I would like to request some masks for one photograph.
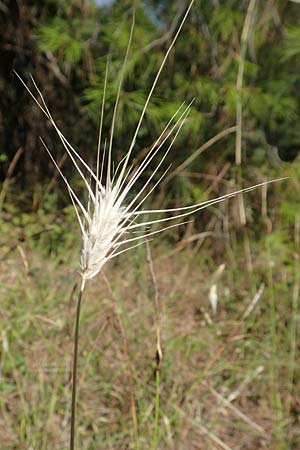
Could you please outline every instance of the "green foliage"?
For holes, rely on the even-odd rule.
[[[49,80],[42,73],[37,80],[40,87],[47,83],[53,110],[58,110],[64,122],[68,122],[73,143],[88,160],[93,137],[95,147],[106,67],[108,62],[108,75],[103,133],[108,137],[116,94],[118,89],[135,6],[135,23],[129,57],[125,67],[117,118],[114,144],[116,157],[121,158],[129,144],[146,98],[171,39],[169,33],[178,12],[178,4],[169,0],[117,1],[103,8],[92,2],[49,0],[39,10],[34,3],[26,9],[35,19],[35,26],[28,22],[28,28],[33,35],[32,65],[36,66],[36,54],[51,76]],[[136,143],[136,152],[149,147],[180,104],[194,100],[190,115],[170,156],[174,167],[189,156],[192,151],[218,132],[234,124],[237,104],[236,83],[240,53],[240,41],[248,2],[227,0],[223,2],[196,1],[162,72],[150,103]],[[251,136],[259,130],[262,138],[259,145],[277,145],[285,149],[299,142],[300,86],[298,57],[300,37],[297,25],[300,15],[298,6],[278,1],[275,5],[257,1],[257,8],[250,31],[245,63],[242,94],[244,135],[242,140],[246,148],[253,148]],[[219,164],[234,157],[234,149],[216,144],[205,160],[209,164],[217,158]],[[32,118],[28,132],[28,147],[32,141],[32,136],[42,134],[33,127],[38,122]],[[68,109],[76,97],[75,108]],[[41,162],[39,173],[46,172]],[[246,151],[243,158],[253,152]]]
[[[234,6],[230,7],[233,2],[227,1],[228,5],[220,6],[214,9],[210,22],[210,27],[215,38],[219,40],[224,44],[230,45],[232,41],[232,31],[240,29],[240,28],[243,23],[244,19],[244,15],[241,11],[237,10]]]
[[[95,25],[93,21],[84,22],[79,18],[75,18],[69,21],[59,17],[55,17],[55,18],[39,28],[37,36],[39,49],[44,52],[52,52],[58,60],[62,62],[63,68],[64,70],[68,71],[72,69],[76,70],[77,66],[88,56],[89,52],[88,40],[91,36]]]
[[[294,59],[295,57],[300,55],[300,31],[298,27],[291,27],[287,29],[285,37],[284,46],[284,51],[283,58],[282,56],[283,61],[287,62],[291,59]]]

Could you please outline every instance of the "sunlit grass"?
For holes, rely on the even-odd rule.
[[[293,242],[281,258],[272,243],[270,255],[265,253],[261,242],[252,244],[257,255],[254,274],[250,274],[230,265],[226,255],[218,261],[226,263],[226,269],[218,283],[219,298],[217,316],[213,318],[208,299],[208,292],[214,267],[208,238],[205,244],[205,252],[195,253],[188,247],[174,257],[160,258],[173,250],[161,242],[153,250],[153,260],[163,305],[162,318],[162,341],[164,357],[161,372],[161,395],[159,425],[160,448],[171,449],[175,444],[199,449],[199,439],[205,449],[210,447],[216,437],[231,449],[241,441],[245,448],[290,448],[297,443],[295,405],[299,375],[290,351],[295,336],[290,319],[295,313],[291,287],[296,281],[293,259],[290,265],[282,265],[295,249]],[[2,385],[0,400],[0,431],[4,449],[64,449],[68,448],[72,341],[72,321],[75,301],[71,301],[73,270],[60,263],[61,256],[72,255],[75,250],[70,245],[61,248],[56,257],[45,258],[37,242],[22,243],[23,257],[16,249],[1,263]],[[128,362],[133,368],[141,449],[151,449],[155,391],[155,310],[151,282],[147,268],[145,251],[139,249],[134,255],[132,268],[128,269],[125,258],[108,266],[105,272],[109,283],[93,280],[87,290],[88,299],[82,312],[82,340],[80,355],[78,387],[81,399],[78,411],[78,447],[88,449],[121,449],[128,444],[131,449],[134,441],[131,415],[129,411],[130,393],[128,378]],[[265,288],[256,307],[234,335],[230,336],[262,282]],[[232,405],[256,425],[247,422],[217,398],[211,388],[226,399],[233,395]],[[129,362],[125,352],[119,319],[121,319],[129,344]],[[244,255],[237,242],[234,249],[237,263],[242,262]],[[267,261],[273,261],[272,284],[265,269]],[[209,363],[223,345],[223,350],[208,370]],[[293,382],[288,381],[286,374],[290,372],[294,363]],[[183,268],[189,265],[188,280],[184,275]],[[276,345],[271,327],[276,324]],[[275,312],[270,301],[270,294],[274,296]],[[204,312],[213,320],[210,324]],[[287,409],[287,398],[292,406]],[[29,265],[24,264],[24,255]]]

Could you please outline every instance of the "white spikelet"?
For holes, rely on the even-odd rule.
[[[118,234],[120,225],[123,217],[124,208],[120,206],[113,189],[110,187],[106,190],[100,191],[96,197],[93,214],[90,220],[88,228],[83,235],[83,241],[81,259],[81,266],[83,274],[86,278],[92,278],[100,271],[106,262],[115,237]]]
[[[150,226],[186,217],[202,209],[220,202],[239,193],[248,191],[265,184],[263,183],[225,195],[221,197],[194,205],[179,208],[158,210],[145,210],[141,207],[163,178],[168,169],[163,173],[155,183],[151,185],[187,118],[191,105],[182,105],[171,118],[138,167],[133,169],[129,165],[130,157],[135,146],[139,131],[150,100],[168,56],[180,32],[194,0],[192,0],[166,53],[148,95],[128,150],[116,169],[115,173],[111,177],[112,154],[114,130],[124,71],[128,56],[134,24],[133,20],[130,37],[125,57],[119,86],[113,114],[107,154],[105,142],[100,169],[100,155],[107,75],[106,69],[101,114],[97,158],[97,168],[94,172],[67,140],[57,126],[47,106],[43,96],[32,77],[31,78],[39,97],[36,97],[17,73],[16,74],[36,103],[49,120],[56,131],[64,148],[83,181],[87,192],[87,206],[84,206],[61,171],[46,144],[41,140],[49,155],[67,186],[78,220],[82,235],[81,270],[83,281],[93,278],[100,272],[107,261],[124,252],[145,242],[147,238],[164,230],[177,226],[178,224],[165,225],[160,229],[151,231]],[[140,190],[136,192],[138,181],[156,155],[161,154],[159,162]],[[139,221],[140,217],[151,214],[166,215],[162,218],[143,221]],[[138,232],[142,230],[138,235],[133,235],[133,231]],[[88,178],[84,175],[83,171],[88,172]],[[105,181],[102,173],[106,172]]]
[[[209,293],[209,300],[212,310],[213,315],[215,316],[217,313],[218,299],[217,284],[214,284],[210,286]]]

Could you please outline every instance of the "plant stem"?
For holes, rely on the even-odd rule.
[[[155,406],[155,412],[154,425],[153,446],[153,450],[157,450],[158,445],[159,441],[159,425],[160,405],[160,368],[156,367],[156,385]]]
[[[236,143],[235,154],[236,164],[239,169],[237,179],[239,186],[242,179],[242,173],[241,169],[242,159],[242,139],[243,117],[243,109],[242,101],[244,72],[248,41],[255,12],[256,0],[250,0],[249,3],[248,8],[243,27],[241,38],[241,45],[237,78],[236,83],[236,94],[237,98],[236,109]],[[244,227],[246,224],[246,215],[243,194],[238,194],[237,198],[240,224]],[[248,267],[252,272],[251,254],[249,260],[248,244],[248,240],[247,236],[244,236],[244,240],[246,249],[246,258]]]
[[[78,354],[79,332],[79,326],[81,305],[84,288],[86,280],[82,279],[81,289],[80,290],[77,303],[76,316],[75,330],[74,341],[73,367],[72,380],[72,393],[71,416],[71,420],[70,443],[70,450],[74,450],[75,434],[75,427],[76,405],[76,398],[77,376],[77,368]]]
[[[155,379],[156,377],[155,405],[154,426],[153,437],[152,450],[157,450],[159,442],[159,427],[160,405],[160,372],[163,356],[161,345],[161,305],[159,292],[154,269],[150,246],[148,242],[146,242],[147,254],[147,262],[149,269],[154,289],[154,293],[156,310],[156,358]]]
[[[237,78],[236,83],[237,103],[236,114],[236,125],[237,129],[236,136],[236,165],[240,166],[242,162],[242,99],[243,79],[244,75],[245,61],[247,50],[248,41],[255,12],[256,0],[250,0],[249,3],[247,12],[243,27],[241,39],[241,45],[239,62]]]

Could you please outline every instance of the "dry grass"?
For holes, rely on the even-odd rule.
[[[291,378],[291,347],[292,287],[297,281],[292,267],[270,268],[274,273],[266,273],[266,254],[263,248],[256,255],[254,275],[241,270],[243,254],[235,251],[237,267],[232,267],[227,256],[216,258],[226,265],[223,275],[218,276],[213,258],[210,235],[202,242],[202,252],[196,251],[195,243],[186,246],[174,256],[166,244],[152,249],[153,262],[162,305],[162,343],[164,356],[161,369],[160,449],[230,449],[239,450],[297,448],[300,442],[299,429],[299,405],[296,394],[299,383],[297,360],[297,344],[294,350],[294,367]],[[1,450],[22,449],[64,449],[68,448],[70,403],[70,373],[72,349],[72,330],[75,305],[74,294],[74,271],[59,263],[60,258],[46,258],[29,243],[24,243],[1,262],[1,314],[2,330],[0,416]],[[82,311],[78,395],[78,435],[79,449],[121,449],[134,448],[133,426],[130,412],[131,376],[133,377],[139,427],[140,449],[150,449],[154,424],[156,325],[152,281],[147,268],[145,248],[134,250],[130,269],[125,258],[107,267],[104,273],[108,280],[101,276],[90,283]],[[209,300],[209,294],[212,284],[217,284],[218,300],[217,312],[214,317]],[[243,320],[243,316],[263,282],[265,287],[253,311]],[[63,249],[72,258],[75,250]],[[124,347],[124,335],[129,348]]]

